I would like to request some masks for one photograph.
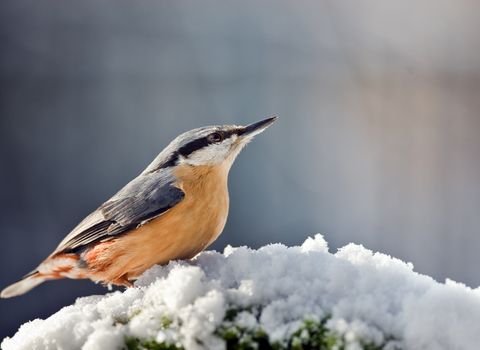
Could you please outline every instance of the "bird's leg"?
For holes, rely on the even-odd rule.
[[[128,280],[126,280],[128,279],[124,280],[123,284],[125,287],[130,288],[134,287],[134,284]]]

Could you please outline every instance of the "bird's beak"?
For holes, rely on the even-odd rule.
[[[275,116],[251,124],[244,127],[244,131],[240,136],[240,138],[245,139],[250,139],[252,138],[263,131],[270,125],[279,117]]]

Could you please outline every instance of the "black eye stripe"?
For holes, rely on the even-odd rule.
[[[241,135],[245,132],[244,128],[239,128],[234,129],[225,131],[222,130],[218,130],[206,136],[199,139],[194,140],[188,143],[179,149],[177,153],[178,154],[184,157],[187,157],[194,152],[202,148],[207,146],[213,142],[208,140],[208,137],[213,134],[217,133],[221,135],[222,141],[232,137],[232,135]]]
[[[178,149],[178,150],[174,152],[164,161],[160,164],[154,169],[149,172],[152,173],[157,171],[163,168],[175,166],[180,156],[187,157],[194,152],[211,144],[213,144],[207,140],[208,135],[207,136],[191,141]],[[240,136],[245,132],[245,127],[239,127],[229,130],[219,130],[212,132],[221,134],[223,140],[230,138],[233,134]],[[210,135],[213,133],[208,134]]]
[[[194,140],[188,143],[179,149],[177,153],[183,157],[187,157],[194,152],[211,144],[212,142],[209,141],[208,138],[211,134],[208,135],[202,138]],[[221,134],[221,131],[217,133]]]
[[[207,140],[207,136],[199,139],[190,142],[185,145],[179,149],[177,153],[183,157],[187,157],[194,152],[209,145],[211,143]]]

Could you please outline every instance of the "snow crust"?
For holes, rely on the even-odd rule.
[[[38,319],[22,325],[14,337],[4,339],[1,345],[2,350],[35,350],[51,349],[116,350],[122,348],[126,336],[179,344],[188,350],[207,349],[225,349],[225,342],[213,334],[222,322],[228,309],[256,306],[261,312],[258,318],[247,312],[239,312],[234,322],[248,328],[262,327],[272,340],[281,340],[291,335],[306,317],[317,319],[332,314],[327,326],[345,338],[349,349],[359,349],[358,338],[380,344],[389,336],[394,338],[385,348],[418,349],[478,349],[480,342],[480,291],[449,280],[444,284],[436,282],[430,277],[413,272],[413,265],[380,253],[374,253],[360,245],[350,244],[342,248],[335,254],[329,254],[327,244],[320,234],[309,238],[299,247],[289,247],[279,244],[273,244],[254,250],[245,247],[233,248],[229,245],[222,254],[212,251],[203,252],[190,261],[174,261],[165,266],[154,266],[137,280],[134,288],[101,296],[79,297],[75,304],[64,308],[45,320]]]

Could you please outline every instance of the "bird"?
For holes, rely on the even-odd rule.
[[[105,286],[116,285],[134,287],[132,282],[155,264],[164,265],[170,261],[191,259],[210,245],[222,232],[226,223],[229,207],[229,197],[227,183],[228,173],[235,159],[245,145],[275,121],[278,117],[271,117],[246,126],[222,125],[202,127],[185,132],[173,140],[140,175],[127,184],[116,194],[83,220],[63,239],[55,250],[40,265],[17,282],[4,289],[0,295],[3,299],[24,294],[45,281],[63,278],[81,279],[88,278]]]

